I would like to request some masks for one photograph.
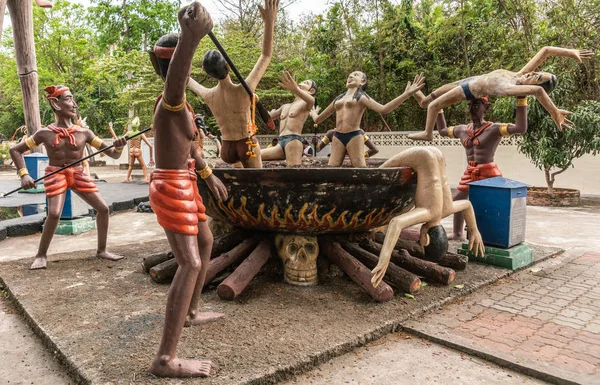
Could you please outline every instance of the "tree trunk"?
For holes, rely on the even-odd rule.
[[[440,266],[435,263],[423,260],[412,256],[405,250],[393,251],[391,257],[391,262],[419,276],[429,278],[441,283],[447,285],[453,282],[456,274],[454,270]],[[379,244],[367,239],[360,242],[360,246],[373,253],[378,254],[381,252],[382,246]]]
[[[327,238],[321,238],[319,241],[319,246],[324,255],[343,270],[351,279],[369,293],[374,300],[381,302],[385,302],[393,299],[393,289],[383,281],[377,288],[373,287],[371,280],[372,275],[370,270],[343,249],[339,243],[333,242]]]
[[[30,137],[41,127],[38,93],[38,78],[34,38],[32,2],[24,0],[9,0],[7,4],[11,19],[13,31],[15,53],[20,83],[22,92],[25,123]]]
[[[396,250],[400,250],[404,249],[408,251],[412,256],[419,258],[424,258],[424,249],[418,242],[411,240],[399,238],[396,243],[394,247]],[[381,232],[374,233],[374,239],[378,244],[383,244],[385,236],[385,234]]]
[[[273,254],[273,248],[271,240],[263,240],[250,255],[238,266],[234,272],[217,287],[217,293],[220,298],[226,300],[232,300],[242,292],[265,264]]]
[[[435,262],[439,265],[450,268],[454,270],[459,270],[461,271],[466,269],[468,262],[468,256],[459,254],[448,252]]]
[[[545,176],[548,189],[548,194],[551,196],[553,196],[553,187],[554,181],[550,174],[551,167],[545,167],[544,172],[545,170]]]
[[[216,257],[232,249],[236,246],[243,242],[248,236],[248,235],[241,231],[237,230],[232,232],[215,238],[213,243],[211,255],[211,259]]]
[[[7,0],[0,0],[0,41],[1,43],[2,36],[3,24],[5,12],[6,4]]]
[[[168,260],[157,265],[153,267],[148,271],[153,281],[157,283],[166,283],[172,280],[177,270],[178,266],[175,258]]]
[[[421,284],[421,280],[415,275],[399,267],[393,263],[390,263],[386,272],[384,279],[403,292],[413,294],[420,290]],[[378,262],[378,257],[375,255],[361,248],[356,244],[348,242],[342,242],[341,244],[344,249],[353,256],[370,269],[374,269]]]

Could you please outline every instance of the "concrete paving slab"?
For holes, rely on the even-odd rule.
[[[548,383],[501,367],[484,360],[438,345],[403,332],[399,332],[383,338],[345,355],[334,359],[320,367],[281,385],[349,384],[373,385],[392,384],[399,385],[406,384],[471,385],[475,384],[496,385],[544,385]]]
[[[458,272],[455,284],[465,286],[461,289],[431,284],[423,289],[414,300],[398,295],[389,303],[377,304],[348,279],[338,277],[312,288],[299,288],[283,284],[281,277],[261,276],[254,280],[243,295],[233,302],[220,301],[212,289],[203,296],[202,309],[226,313],[225,320],[198,328],[184,329],[179,351],[181,357],[210,358],[215,364],[214,376],[209,379],[185,381],[191,384],[208,384],[275,383],[392,332],[409,317],[447,302],[510,273],[504,269],[471,263],[465,272]],[[138,245],[121,246],[112,250],[128,257],[120,262],[113,262],[89,259],[84,251],[55,255],[47,270],[32,272],[28,270],[29,261],[19,261],[0,265],[0,275],[17,306],[50,348],[57,351],[79,382],[111,383],[175,384],[181,381],[156,379],[145,373],[155,353],[162,332],[167,286],[154,284],[140,269],[140,259],[152,250],[169,248],[165,240]],[[557,253],[559,249],[534,246],[537,258],[544,258]]]

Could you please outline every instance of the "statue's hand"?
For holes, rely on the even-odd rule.
[[[152,159],[148,162],[147,167],[154,167],[155,163],[153,159]]]
[[[484,255],[485,248],[482,239],[481,234],[476,230],[472,231],[468,231],[469,245],[468,250],[472,252],[475,256],[479,256],[483,257]]]
[[[200,3],[195,1],[195,2],[181,8],[178,14],[178,18],[182,33],[182,37],[189,36],[194,40],[194,43],[198,43],[201,39],[213,29],[213,23],[210,15]]]
[[[567,116],[572,114],[573,113],[565,110],[558,109],[553,113],[551,115],[554,122],[555,122],[559,129],[572,129],[573,127],[573,122],[566,118]]]
[[[319,115],[319,111],[322,109],[318,106],[313,106],[310,113],[311,119],[313,119],[313,121],[317,121],[316,120]]]
[[[318,143],[320,139],[318,135],[314,135],[311,140],[312,144],[318,144]]]
[[[264,7],[258,5],[261,16],[265,24],[272,26],[274,25],[278,9],[279,4],[279,0],[265,0],[265,3]]]
[[[123,137],[117,139],[113,142],[115,149],[121,149],[126,145],[128,138],[127,136],[123,136]]]
[[[24,190],[32,189],[35,188],[35,184],[33,179],[30,175],[26,175],[21,178],[21,188]]]
[[[380,260],[376,267],[372,270],[372,277],[371,281],[373,285],[373,287],[378,287],[381,282],[382,282],[383,278],[384,277],[389,264],[389,262],[385,262]]]
[[[590,59],[594,56],[594,52],[591,50],[572,50],[574,59],[578,61],[580,64],[584,60]]]
[[[218,200],[222,201],[227,200],[228,196],[227,190],[222,182],[213,174],[212,174],[204,180],[215,197]]]
[[[409,81],[406,86],[405,93],[411,95],[417,92],[418,91],[425,85],[424,80],[424,76],[422,73],[416,75],[412,83]]]
[[[289,91],[293,92],[297,90],[299,88],[296,82],[296,81],[289,72],[290,71],[281,71],[279,78],[279,82],[278,85],[282,88]]]

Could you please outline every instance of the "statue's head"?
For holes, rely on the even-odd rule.
[[[316,84],[317,83],[312,80],[308,79],[298,84],[299,88],[309,93],[314,96],[318,91],[318,88]]]
[[[367,89],[368,85],[368,80],[366,74],[360,71],[353,71],[348,77],[346,86],[348,87],[346,88],[355,88],[363,90],[363,91]]]
[[[557,83],[557,79],[556,75],[546,72],[528,72],[521,76],[519,80],[519,84],[524,85],[536,85],[542,87],[548,94],[556,87]]]
[[[164,79],[166,79],[167,74],[172,56],[178,43],[179,35],[175,33],[170,33],[159,38],[154,47],[154,49],[150,56],[156,73]]]
[[[468,111],[473,121],[481,121],[485,114],[491,106],[488,96],[484,96],[480,98],[474,99],[468,101]]]
[[[424,248],[425,259],[432,261],[436,261],[447,253],[448,249],[448,240],[447,235],[443,226],[440,225],[430,227],[427,231],[427,237],[429,242],[425,245],[421,244],[425,247]],[[420,230],[423,231],[423,228]]]
[[[211,77],[216,79],[221,80],[225,79],[229,74],[229,66],[225,59],[219,51],[215,50],[208,50],[204,56],[202,64],[203,68],[207,74]]]
[[[47,93],[46,97],[48,100],[52,109],[57,116],[74,119],[78,117],[77,111],[78,107],[69,88],[61,85],[56,86],[49,86],[44,89]]]

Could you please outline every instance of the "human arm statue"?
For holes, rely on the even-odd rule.
[[[296,96],[302,99],[307,105],[308,110],[313,108],[314,102],[314,97],[309,93],[299,88],[297,82],[288,71],[282,71],[279,77],[279,81],[278,85],[282,88],[291,92]]]
[[[264,29],[261,55],[247,78],[245,79],[247,84],[251,91],[255,91],[258,84],[265,72],[271,60],[272,52],[273,38],[275,21],[279,4],[279,0],[265,0],[264,8],[259,5],[259,10],[264,23]]]
[[[313,120],[315,124],[319,124],[329,117],[330,116],[335,112],[335,101],[328,105],[325,109],[320,115],[319,113],[320,109],[321,108],[317,106],[313,106],[313,108],[310,113],[310,116]]]
[[[508,124],[506,128],[506,132],[505,134],[504,129],[501,125],[500,130],[500,134],[504,135],[509,134],[507,135],[518,134],[522,134],[526,132],[528,128],[528,113],[527,100],[526,96],[521,98],[517,98],[516,117],[515,124]]]
[[[441,111],[437,116],[436,125],[439,135],[443,137],[455,138],[459,138],[459,132],[463,130],[468,126],[464,125],[460,125],[448,127],[445,118],[443,111]]]
[[[274,109],[269,112],[269,114],[273,120],[275,120],[280,119],[283,108],[283,106],[278,109]]]
[[[217,178],[214,174],[210,173],[208,177],[203,178],[210,190],[213,194],[217,200],[226,200],[228,196],[227,190],[221,180]],[[204,170],[208,167],[207,163],[201,155],[202,154],[198,153],[192,145],[190,152],[191,157],[196,160],[196,170],[200,171]]]
[[[194,93],[199,96],[203,99],[206,99],[207,94],[209,90],[193,79],[190,76],[187,84],[189,89]]]
[[[573,124],[570,120],[565,117],[572,114],[571,112],[557,108],[549,97],[545,90],[542,87],[534,85],[515,85],[506,89],[503,96],[508,96],[525,97],[532,94],[550,114],[553,120],[559,129],[565,128],[566,129],[571,129]]]
[[[424,80],[423,74],[419,74],[415,76],[413,83],[408,82],[405,90],[402,94],[386,104],[387,105],[382,105],[374,100],[370,98],[361,98],[360,101],[365,107],[370,109],[378,113],[385,115],[391,112],[405,101],[412,96],[418,91],[425,85]]]
[[[378,149],[370,139],[367,139],[364,144],[368,149],[366,152],[365,157],[372,157],[378,153],[379,151]]]
[[[534,71],[548,58],[554,56],[559,56],[568,57],[576,60],[580,63],[586,59],[592,58],[594,54],[592,50],[581,50],[547,46],[541,49],[517,74],[519,76]]]
[[[113,123],[111,122],[109,122],[108,128],[110,133],[113,138],[113,139],[117,139],[118,138],[113,128]]]
[[[26,169],[25,161],[23,156],[27,151],[31,151],[25,140],[23,140],[16,145],[10,148],[9,153],[14,165],[19,171],[25,168]],[[22,176],[19,174],[21,181],[21,187],[25,190],[35,188],[35,184],[33,179],[28,173]],[[34,133],[32,137],[34,143],[42,143],[42,134],[39,130]]]
[[[177,106],[184,102],[185,92],[185,88],[188,83],[191,71],[193,55],[200,41],[206,34],[212,30],[213,24],[212,20],[204,8],[199,3],[195,2],[181,9],[178,13],[179,23],[181,27],[181,34],[176,48],[173,54],[165,81],[163,96],[163,101],[172,106]],[[184,108],[182,113],[189,113]],[[196,22],[201,19],[203,22]]]
[[[146,144],[149,148],[150,158],[148,165],[150,167],[154,166],[153,145],[152,147],[152,145],[145,135],[146,134],[142,134],[141,137],[141,138]]]
[[[110,149],[102,153],[114,159],[119,159],[122,153],[123,149],[126,144],[128,139],[127,136],[123,136],[120,138],[118,138],[113,141],[113,147]],[[94,144],[94,141],[99,139],[90,129],[86,129],[86,142],[99,150],[102,150],[110,145],[103,141],[99,146]]]
[[[316,135],[313,136],[312,141],[313,144],[317,145],[317,152],[321,151],[325,146],[331,142],[334,134],[335,130],[329,130],[323,138],[322,140],[319,140],[319,137]]]

